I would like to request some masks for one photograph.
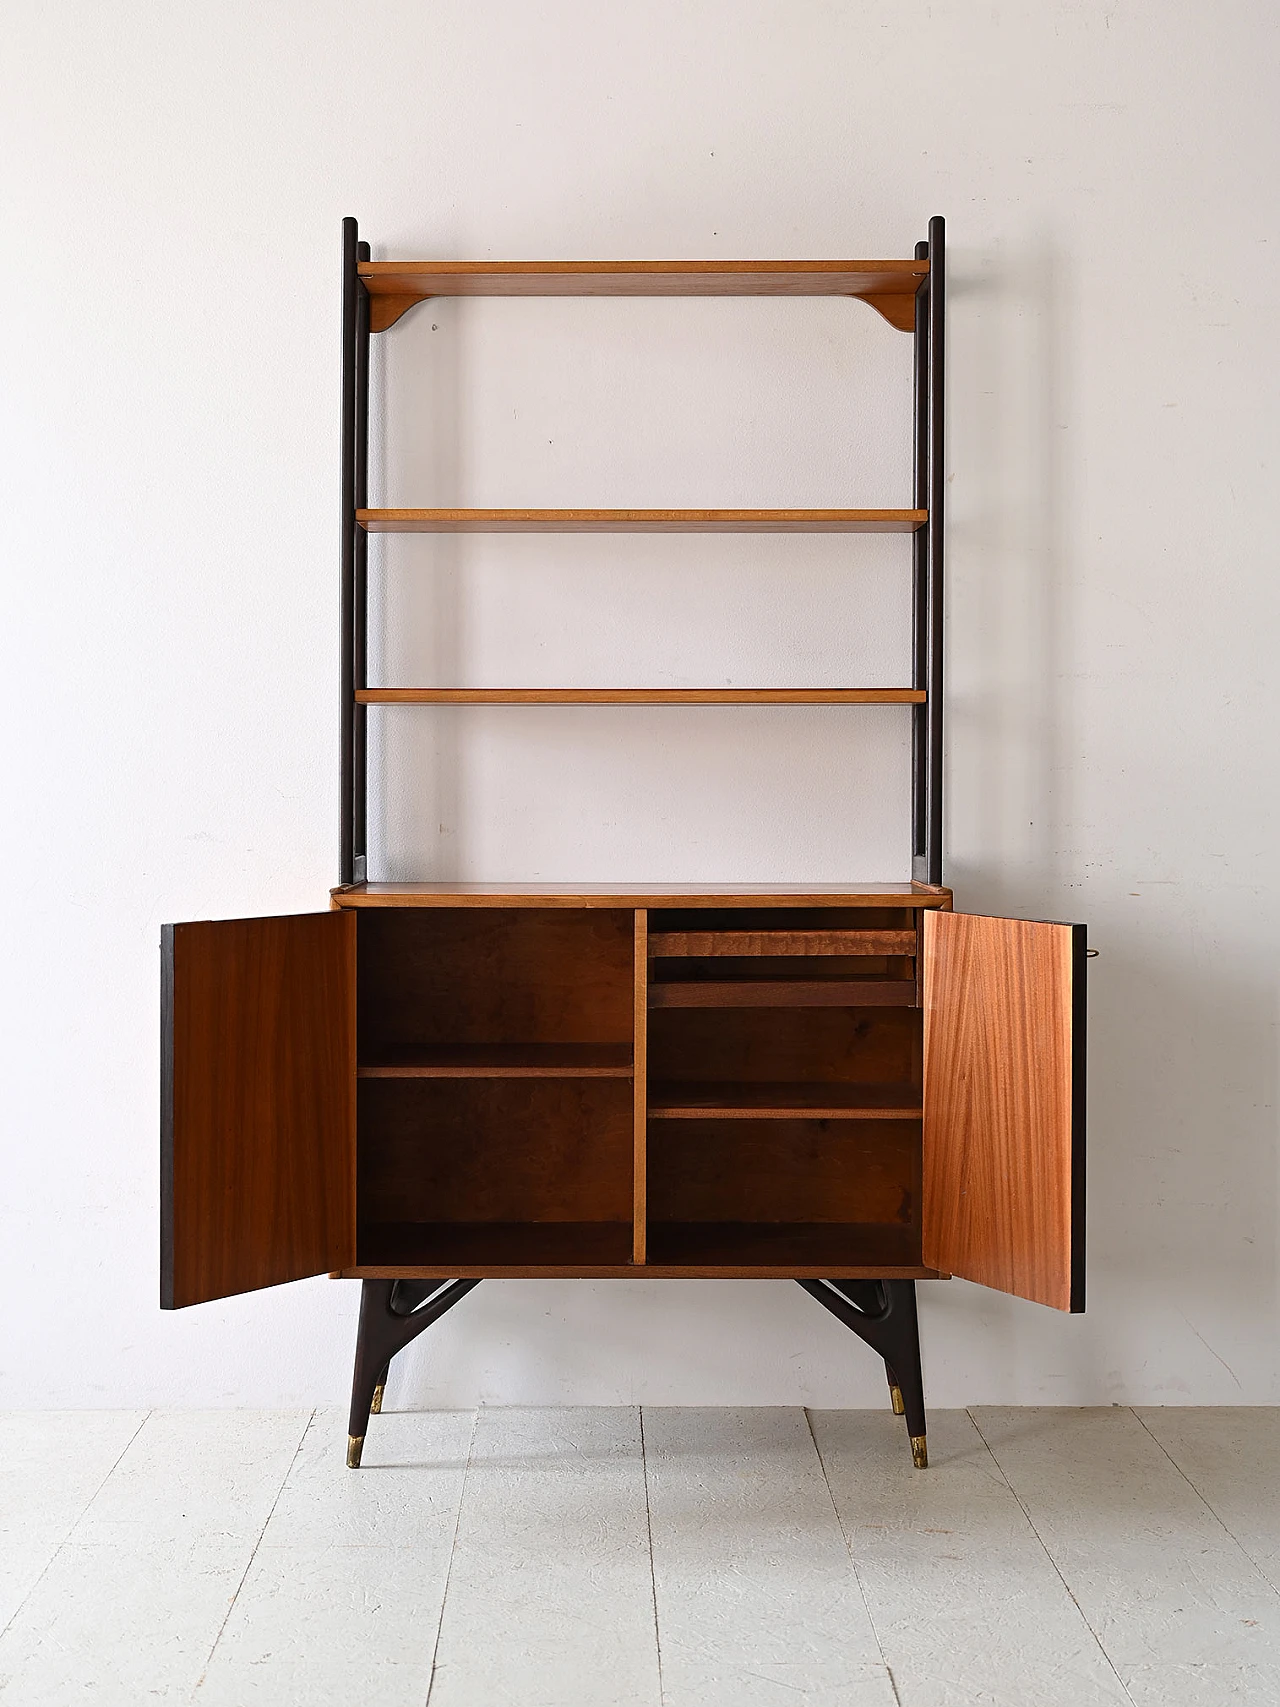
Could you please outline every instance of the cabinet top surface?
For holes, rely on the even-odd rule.
[[[803,885],[690,884],[668,883],[616,885],[581,883],[493,883],[439,881],[355,884],[331,891],[335,907],[515,907],[520,905],[624,908],[674,906],[684,908],[820,906],[950,908],[951,890],[910,882]]]

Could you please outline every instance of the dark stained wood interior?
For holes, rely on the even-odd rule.
[[[527,1222],[483,1223],[386,1222],[362,1225],[359,1238],[359,1272],[384,1270],[391,1275],[411,1275],[416,1268],[440,1276],[466,1276],[469,1271],[490,1275],[508,1268],[532,1276],[549,1270],[608,1269],[625,1272],[631,1268],[631,1220],[624,1223]]]
[[[702,1119],[713,1113],[718,1119],[786,1119],[800,1117],[833,1120],[921,1119],[923,1113],[920,1088],[907,1085],[885,1086],[804,1082],[747,1084],[740,1081],[723,1083],[675,1082],[650,1086],[648,1108],[650,1119]]]
[[[358,1189],[361,1225],[386,1222],[625,1222],[630,1228],[632,1213],[633,1108],[629,1082],[605,1079],[531,1080],[377,1080],[360,1081]]]
[[[763,1269],[786,1275],[814,1274],[835,1277],[850,1270],[892,1278],[895,1268],[907,1276],[933,1273],[921,1265],[919,1229],[895,1223],[868,1224],[704,1223],[687,1222],[665,1223],[650,1223],[650,1264],[672,1266],[694,1275],[710,1268],[732,1273]]]
[[[390,1058],[406,1065],[418,1045],[430,1047],[433,1061],[445,1059],[449,1045],[605,1044],[632,1045],[634,986],[633,912],[620,910],[535,909],[370,911],[359,914],[359,1045],[361,1064],[375,1065]]]
[[[891,1223],[918,1228],[919,1224],[920,1130],[916,1121],[700,1120],[650,1122],[648,1180],[650,1218],[655,1222],[796,1223]]]
[[[632,1049],[629,1043],[456,1043],[429,1045],[416,1042],[398,1049],[387,1048],[374,1063],[363,1061],[357,1070],[360,1077],[503,1078],[542,1078],[587,1077],[631,1078],[634,1070]]]
[[[920,1014],[918,1009],[857,1010],[844,1008],[811,1010],[660,1010],[649,1014],[649,1073],[654,1081],[848,1084],[920,1086]]]

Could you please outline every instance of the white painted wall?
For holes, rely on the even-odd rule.
[[[699,0],[171,5],[47,0],[6,20],[0,124],[7,262],[3,274],[6,845],[1,1400],[14,1404],[275,1403],[336,1397],[347,1382],[357,1288],[323,1280],[165,1317],[157,1310],[157,935],[162,920],[321,908],[336,863],[338,219],[354,211],[380,257],[763,257],[907,254],[935,210],[950,232],[950,880],[967,908],[1088,920],[1093,936],[1089,1315],[1069,1320],[956,1283],[921,1289],[931,1401],[1276,1401],[1277,569],[1273,527],[1277,441],[1275,10],[1261,3],[1083,0],[1023,7],[912,0]],[[417,310],[381,346],[399,364],[376,427],[379,496],[402,503],[906,503],[909,343],[855,304],[451,303]],[[884,711],[379,712],[378,856],[384,874],[808,880],[902,876],[907,858],[905,714]],[[375,557],[386,681],[892,681],[905,668],[907,547],[901,540],[394,540]],[[489,1283],[406,1359],[400,1395],[416,1403],[559,1401],[883,1403],[879,1366],[789,1283]]]

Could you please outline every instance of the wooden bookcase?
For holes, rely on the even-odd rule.
[[[348,1454],[355,1465],[392,1356],[484,1277],[792,1277],[884,1357],[895,1408],[905,1411],[916,1464],[927,1462],[914,1281],[954,1274],[1061,1309],[1083,1308],[1084,927],[957,914],[942,879],[942,221],[910,261],[785,263],[374,263],[345,222],[342,879],[322,914],[165,926],[163,945],[162,1303],[170,1309],[329,1271],[364,1282]],[[436,294],[746,294],[858,297],[916,340],[916,504],[896,511],[511,511],[370,509],[367,504],[368,339]],[[646,702],[892,703],[912,707],[915,875],[910,881],[804,887],[370,882],[365,835],[367,706],[499,702]],[[385,531],[888,531],[911,533],[916,644],[910,685],[821,689],[454,690],[370,687],[366,673],[367,533]]]

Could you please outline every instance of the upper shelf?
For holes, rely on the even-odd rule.
[[[384,330],[416,303],[437,296],[847,296],[864,300],[900,331],[914,329],[914,296],[930,268],[927,259],[851,261],[540,261],[536,262],[394,261],[360,263],[358,273],[370,295],[370,330]]]
[[[709,509],[687,510],[647,509],[359,509],[355,519],[369,533],[907,533],[916,531],[927,522],[927,510],[918,509]]]

